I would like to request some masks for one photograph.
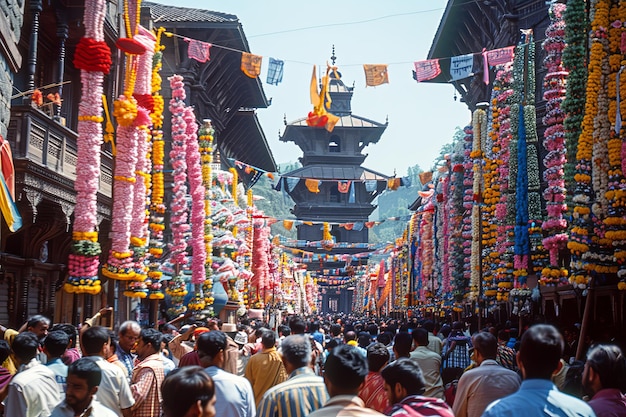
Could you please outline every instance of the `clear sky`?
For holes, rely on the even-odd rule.
[[[363,151],[369,155],[363,165],[387,175],[405,176],[408,167],[418,164],[424,170],[430,169],[443,144],[450,143],[456,127],[462,127],[470,122],[471,116],[465,104],[454,100],[454,87],[450,84],[438,84],[416,83],[412,78],[413,62],[426,59],[447,2],[446,0],[390,0],[386,2],[365,0],[326,1],[307,2],[299,0],[151,0],[163,4],[217,11],[236,15],[242,24],[252,53],[264,56],[261,74],[266,95],[273,102],[268,109],[259,109],[257,113],[277,163],[295,162],[302,152],[293,142],[285,143],[278,141],[284,129],[284,114],[288,122],[305,117],[312,107],[309,101],[309,86],[313,64],[325,68],[335,44],[336,62],[345,85],[355,85],[351,108],[354,114],[383,123],[388,119],[389,125],[378,144],[369,146]],[[362,64],[389,64],[389,83],[376,87],[366,87]],[[277,86],[265,84],[269,57],[285,60],[283,82]]]

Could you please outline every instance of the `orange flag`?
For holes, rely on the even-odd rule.
[[[243,52],[241,62],[241,69],[248,77],[253,78],[257,78],[260,74],[261,70],[262,56],[256,55],[249,53]]]
[[[283,227],[287,230],[291,230],[293,226],[294,222],[290,220],[283,220]]]
[[[319,187],[321,181],[320,181],[316,179],[305,179],[305,184],[308,190],[313,193],[318,193],[320,192]]]
[[[385,83],[389,83],[388,74],[388,69],[386,64],[364,64],[363,67],[365,72],[366,80],[366,86],[377,86],[381,85]]]

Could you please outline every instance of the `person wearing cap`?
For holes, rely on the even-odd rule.
[[[224,358],[224,364],[223,369],[227,372],[239,375],[239,365],[240,355],[239,346],[235,342],[231,336],[236,332],[236,325],[229,323],[223,323],[218,318],[217,321],[213,320],[209,321],[209,327],[211,331],[215,330],[219,330],[225,333],[227,341]]]
[[[215,407],[217,416],[224,417],[256,417],[256,412],[254,394],[251,384],[246,378],[227,372],[223,369],[225,360],[225,351],[228,344],[226,334],[218,330],[202,333],[197,340],[197,350],[202,366],[209,375],[214,380],[216,403]]]

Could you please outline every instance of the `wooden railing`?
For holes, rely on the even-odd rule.
[[[11,110],[11,117],[7,137],[11,145],[14,159],[26,159],[50,170],[72,181],[76,180],[77,150],[77,133],[50,117],[39,109],[28,106],[13,106]],[[103,150],[101,154],[101,170],[99,192],[110,198],[112,194],[113,161],[111,153]]]

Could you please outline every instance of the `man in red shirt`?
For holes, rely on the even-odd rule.
[[[367,357],[369,372],[359,392],[359,397],[365,402],[365,406],[380,412],[383,414],[389,405],[389,400],[384,388],[384,380],[380,374],[380,370],[389,362],[389,352],[385,345],[381,343],[374,343],[367,348]]]

